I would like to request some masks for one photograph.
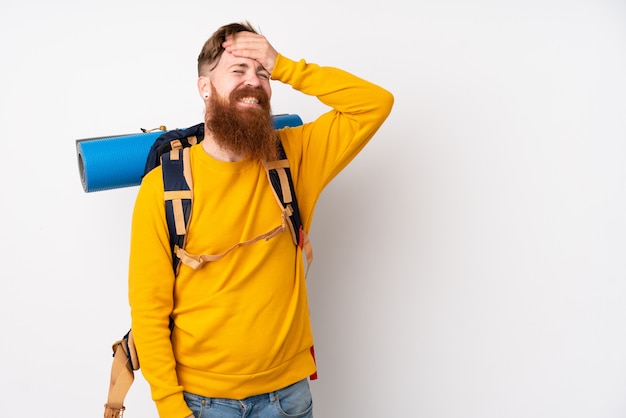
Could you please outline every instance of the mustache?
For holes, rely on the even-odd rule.
[[[248,97],[252,97],[258,100],[260,105],[266,107],[269,103],[269,98],[265,90],[261,87],[246,86],[231,92],[231,100],[237,101],[243,98]]]

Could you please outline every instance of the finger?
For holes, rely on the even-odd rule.
[[[246,32],[241,32],[237,34],[229,36],[225,42],[222,45],[228,52],[240,55],[247,54],[253,54],[257,51],[262,51],[268,48],[269,44],[266,39],[262,36]]]

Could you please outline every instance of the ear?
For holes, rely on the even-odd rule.
[[[200,76],[197,83],[198,91],[202,99],[206,101],[209,97],[211,92],[210,83],[209,77],[205,76]]]

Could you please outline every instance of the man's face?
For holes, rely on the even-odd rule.
[[[270,96],[269,73],[253,60],[234,57],[230,54],[224,53],[217,67],[213,69],[208,77],[200,78],[199,83],[201,89],[211,93],[205,98],[206,106],[205,125],[206,133],[211,135],[211,139],[223,149],[231,152],[240,157],[248,156],[259,161],[274,161],[277,157],[277,138],[273,127],[270,103]]]
[[[224,100],[228,99],[233,91],[247,87],[260,88],[265,92],[266,96],[265,100],[269,101],[271,97],[270,74],[257,62],[251,59],[236,57],[229,53],[224,51],[217,65],[211,72],[209,76],[210,81],[218,95]],[[237,99],[237,107],[243,110],[247,108],[265,108],[269,107],[269,103],[259,103],[263,99],[257,95],[252,94]],[[214,92],[209,92],[209,94],[214,94]]]

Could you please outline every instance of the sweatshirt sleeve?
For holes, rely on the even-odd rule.
[[[294,61],[279,54],[271,78],[289,85],[294,89],[307,95],[314,96],[331,109],[314,120],[294,129],[286,129],[282,132],[284,145],[295,166],[299,203],[306,231],[310,228],[314,206],[324,187],[343,169],[350,163],[372,138],[390,114],[394,101],[393,95],[383,88],[338,68],[322,66],[302,60]]]
[[[159,412],[159,416],[183,418],[192,414],[183,397],[183,388],[179,383],[176,371],[176,364],[170,338],[170,315],[174,306],[173,291],[175,278],[172,265],[163,198],[164,191],[162,182],[161,168],[157,167],[145,176],[136,199],[132,220],[129,268],[129,299],[131,308],[132,328],[141,368],[142,374],[150,384],[152,397]]]

